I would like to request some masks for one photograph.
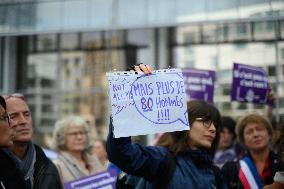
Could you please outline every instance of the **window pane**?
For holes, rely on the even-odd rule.
[[[281,21],[281,38],[284,39],[284,21]]]
[[[191,43],[196,43],[200,42],[200,31],[199,26],[195,25],[191,26],[187,26],[179,27],[176,29],[176,40],[175,40],[178,44]]]
[[[268,75],[271,76],[276,76],[276,66],[274,65],[270,65],[272,66],[268,66]]]
[[[229,41],[242,40],[249,40],[251,37],[251,32],[249,23],[237,23],[235,24],[229,24],[228,38]]]
[[[82,47],[85,48],[99,48],[103,46],[102,35],[102,33],[100,32],[86,32],[88,33],[83,33],[82,36]]]
[[[116,31],[114,32],[105,32],[105,37],[106,45],[113,47],[120,47],[124,45],[124,32],[122,31]]]
[[[232,107],[230,106],[232,106],[231,103],[232,102],[224,102],[223,104],[223,108],[224,112],[226,110],[231,110]]]
[[[45,34],[37,36],[37,49],[38,51],[51,50],[55,50],[57,47],[57,36],[54,34]]]
[[[217,25],[215,24],[206,24],[208,25],[203,25],[203,39],[205,43],[216,42],[217,29]]]
[[[247,104],[245,103],[239,103],[238,108],[238,109],[243,110],[245,110],[247,108]]]
[[[275,22],[257,22],[253,24],[254,30],[254,37],[256,40],[259,39],[275,39]]]
[[[57,103],[56,99],[57,93],[56,89],[58,80],[57,72],[58,68],[57,66],[58,60],[56,54],[39,54],[35,55],[28,55],[28,71],[27,76],[29,85],[25,93],[27,101],[30,106],[34,121],[35,126],[37,131],[42,132],[51,132],[58,113],[57,108]]]
[[[79,44],[77,43],[79,42],[78,39],[78,34],[76,33],[69,33],[67,34],[62,34],[60,37],[60,47],[63,49],[74,49],[78,48]]]

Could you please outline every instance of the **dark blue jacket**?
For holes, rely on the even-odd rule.
[[[147,146],[147,147],[137,144],[131,144],[131,137],[113,138],[112,127],[111,123],[107,143],[107,152],[110,160],[128,174],[144,177],[147,181],[147,189],[155,188],[155,185],[163,172],[169,160],[167,156],[167,149],[162,147]],[[173,189],[189,188],[202,189],[211,189],[215,188],[215,176],[212,169],[212,156],[208,156],[204,151],[190,151],[176,157],[176,168],[169,184],[168,188]],[[227,188],[223,181],[220,188],[225,189]]]

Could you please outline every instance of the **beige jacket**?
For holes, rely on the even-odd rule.
[[[81,165],[77,159],[67,152],[60,152],[60,153],[57,159],[53,161],[57,168],[59,172],[61,179],[62,183],[63,183],[81,178],[87,176],[106,170],[95,155],[90,155],[88,154],[86,155],[87,159],[87,163],[89,166],[91,171],[90,171],[86,168],[82,166]]]

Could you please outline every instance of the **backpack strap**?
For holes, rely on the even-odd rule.
[[[166,155],[168,160],[169,160],[165,168],[161,174],[159,180],[157,181],[156,188],[159,189],[165,189],[167,188],[170,181],[174,173],[176,166],[176,158],[172,153],[168,151]]]

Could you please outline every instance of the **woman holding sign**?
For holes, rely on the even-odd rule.
[[[203,101],[192,101],[188,103],[188,114],[190,126],[190,130],[168,133],[169,142],[164,142],[162,146],[145,146],[138,144],[131,144],[131,137],[117,138],[113,138],[113,127],[111,119],[107,145],[107,150],[110,161],[115,164],[127,173],[144,178],[144,188],[196,188],[194,189],[202,188],[207,189],[212,188],[227,188],[224,183],[220,171],[212,165],[212,160],[218,139],[217,133],[218,127],[221,124],[220,113],[214,106]],[[146,74],[150,74],[151,70],[148,66],[141,64],[135,67],[135,71],[142,71]],[[137,124],[134,119],[132,124]]]

